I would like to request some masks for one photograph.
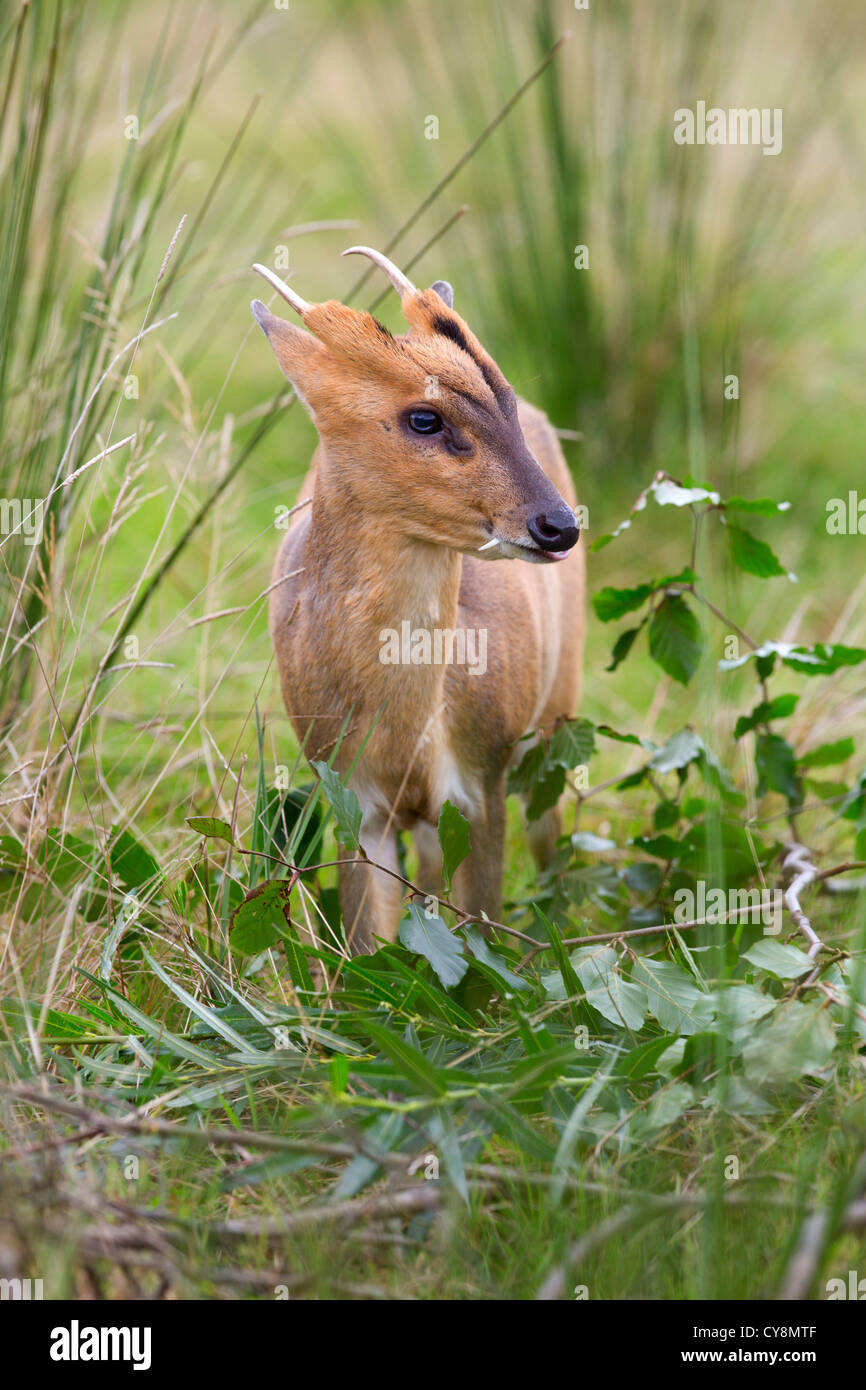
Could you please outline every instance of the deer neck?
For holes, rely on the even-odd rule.
[[[339,672],[354,693],[364,690],[366,702],[384,700],[395,719],[404,711],[414,724],[440,704],[446,668],[441,664],[383,663],[383,633],[396,633],[405,646],[406,631],[456,628],[462,559],[458,551],[411,537],[398,529],[393,518],[356,507],[341,477],[338,481],[324,457],[317,470],[305,566],[323,626],[327,625]]]

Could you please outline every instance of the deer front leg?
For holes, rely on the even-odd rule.
[[[506,812],[505,781],[503,776],[487,789],[481,809],[477,814],[469,817],[471,852],[454,874],[453,902],[478,918],[484,911],[491,920],[499,920],[501,915]]]
[[[359,839],[369,862],[364,864],[359,855],[355,863],[341,864],[339,870],[340,904],[347,946],[351,954],[374,953],[379,947],[383,939],[390,942],[396,939],[401,913],[403,886],[399,880],[373,866],[378,865],[398,872],[397,836],[395,831],[384,815],[377,814],[363,820]]]

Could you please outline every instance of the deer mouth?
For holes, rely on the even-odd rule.
[[[571,550],[552,551],[546,550],[532,542],[519,542],[494,535],[490,540],[479,548],[479,557],[486,559],[520,559],[528,563],[541,564],[548,564],[562,561],[568,558]]]

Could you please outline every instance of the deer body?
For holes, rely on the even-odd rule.
[[[579,693],[583,620],[583,564],[573,512],[574,490],[555,435],[543,413],[516,399],[498,369],[450,307],[450,288],[441,283],[421,295],[389,263],[412,331],[396,340],[367,316],[332,303],[298,307],[313,337],[274,317],[257,302],[253,311],[319,428],[320,444],[300,496],[312,504],[297,512],[279,551],[273,578],[270,624],[286,709],[309,758],[330,760],[357,793],[363,812],[361,844],[369,860],[397,871],[397,831],[413,830],[424,891],[438,891],[440,863],[436,826],[445,799],[457,806],[470,822],[471,853],[456,875],[453,899],[472,914],[497,917],[500,909],[507,767],[526,750],[516,743],[527,731],[575,714]],[[404,889],[399,880],[368,866],[340,867],[341,912],[351,949],[368,951],[396,935]],[[534,850],[542,860],[550,855],[558,826],[550,812],[534,830]],[[532,563],[491,564],[514,555]],[[455,649],[475,658],[456,662]],[[453,659],[430,659],[437,650]]]

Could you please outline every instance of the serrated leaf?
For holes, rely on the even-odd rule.
[[[429,963],[445,988],[449,988],[459,983],[468,969],[468,961],[461,948],[461,944],[438,915],[428,915],[416,900],[409,905],[409,915],[401,923],[399,929],[399,940],[407,949],[423,956]]]
[[[667,674],[682,684],[687,684],[696,671],[703,647],[703,637],[697,619],[683,597],[668,595],[653,614],[649,629],[649,647],[652,658]]]
[[[588,720],[581,717],[566,721],[556,728],[550,740],[547,756],[549,762],[569,770],[588,762],[594,750],[594,725]]]

